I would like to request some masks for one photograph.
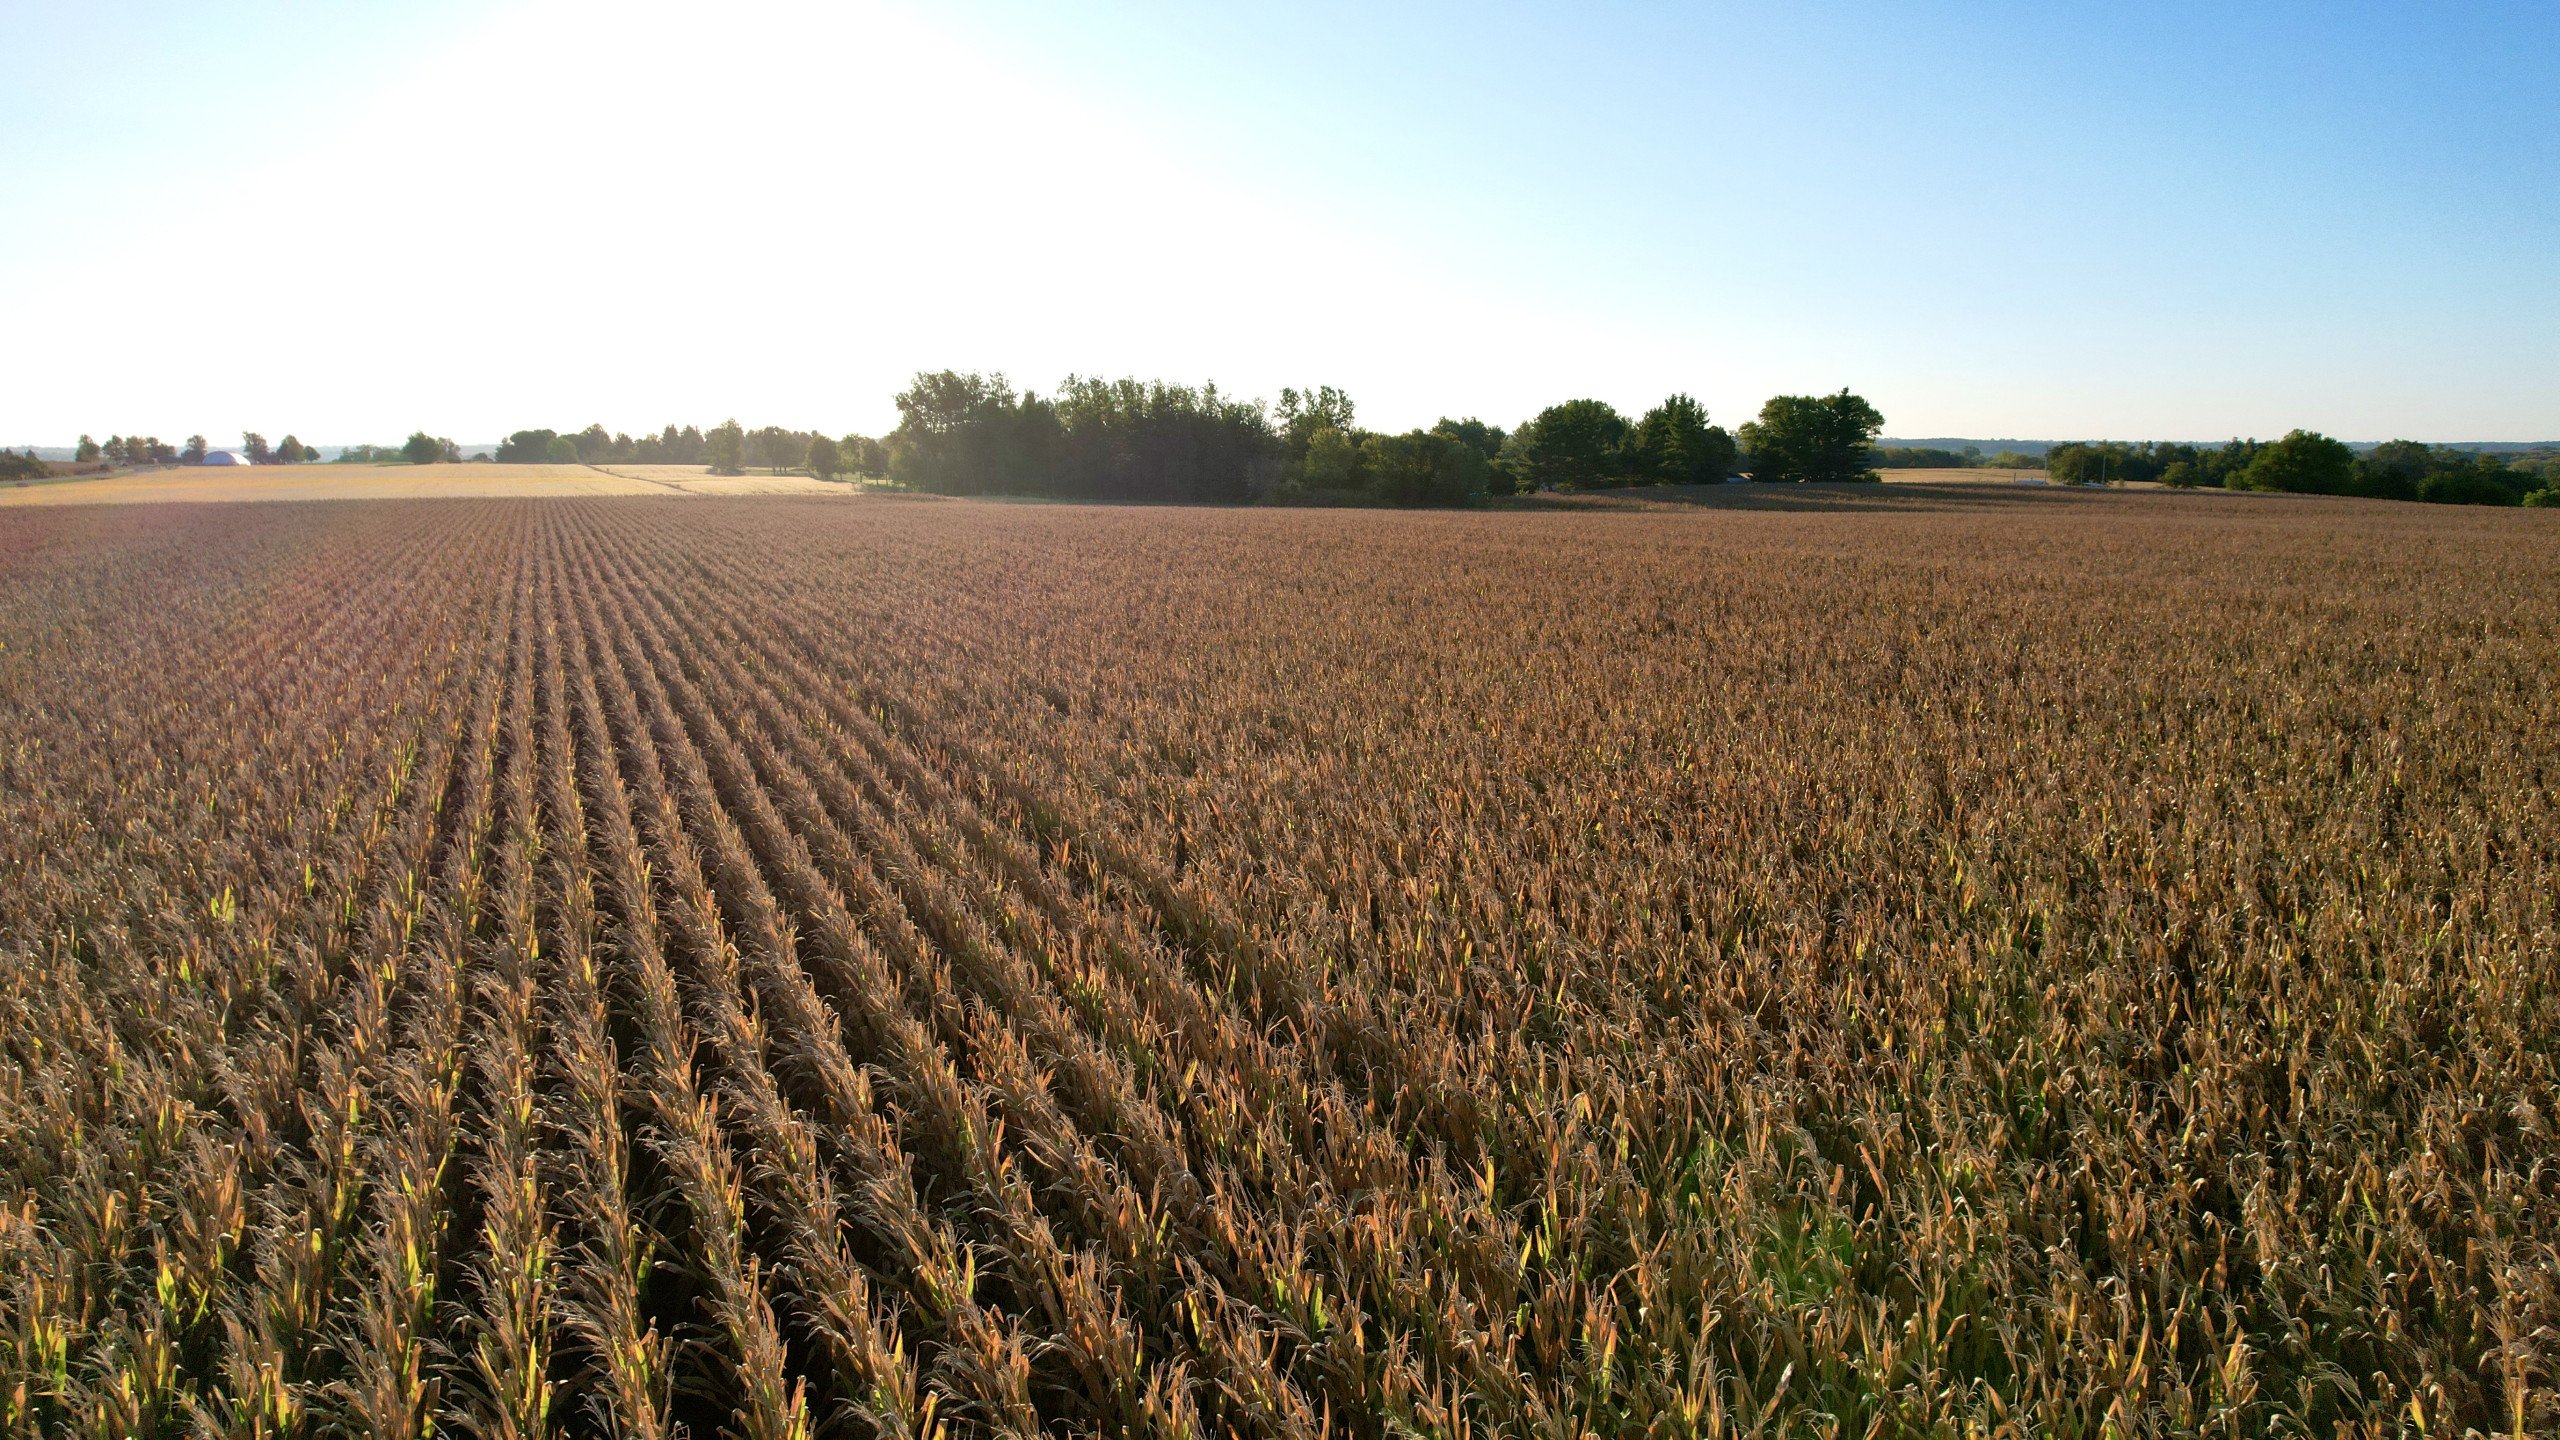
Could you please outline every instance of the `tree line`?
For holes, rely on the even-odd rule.
[[[207,438],[201,434],[190,436],[183,447],[172,447],[155,436],[111,436],[104,444],[83,433],[74,450],[76,464],[102,463],[118,468],[158,465],[200,465],[212,451]],[[272,445],[260,432],[244,432],[239,454],[250,463],[260,465],[308,463],[322,459],[319,450],[303,443],[290,433]]]
[[[2298,429],[2273,442],[2233,439],[2218,447],[2174,442],[2074,442],[2052,447],[2045,458],[2049,477],[2063,484],[2155,482],[2177,488],[2217,488],[2351,496],[2436,503],[2487,505],[2560,505],[2560,457],[2535,454],[2514,458],[2405,440],[2389,441],[2360,454],[2347,444],[2317,432]]]
[[[876,476],[928,492],[1217,503],[1258,501],[1454,505],[1531,492],[1636,485],[1717,483],[1748,470],[1759,479],[1809,481],[1871,480],[1872,442],[1884,422],[1872,405],[1854,394],[1773,397],[1738,433],[1713,422],[1704,404],[1678,393],[1632,419],[1597,398],[1561,401],[1509,430],[1469,416],[1395,434],[1361,427],[1352,398],[1338,387],[1283,388],[1277,405],[1228,395],[1216,386],[1070,375],[1049,395],[1015,390],[1003,373],[920,372],[896,398],[900,424],[883,438],[769,427],[748,431],[733,418],[708,430],[671,424],[637,438],[593,424],[577,432],[527,428],[510,434],[491,457],[499,463],[705,465],[717,474],[740,474],[750,465],[818,474]],[[342,461],[436,463],[461,459],[453,441],[420,430],[400,447],[347,446]],[[275,447],[249,433],[243,453],[255,463],[289,463],[318,456],[291,436]],[[200,436],[175,462],[202,460]],[[98,449],[83,436],[84,460]]]
[[[901,423],[877,444],[889,479],[925,491],[1167,501],[1256,501],[1457,505],[1542,490],[1721,482],[1748,467],[1757,478],[1798,482],[1871,479],[1867,456],[1883,420],[1871,405],[1853,394],[1775,397],[1738,434],[1712,421],[1704,404],[1678,393],[1632,419],[1601,399],[1564,400],[1508,430],[1475,417],[1444,417],[1431,426],[1393,434],[1360,427],[1352,397],[1337,387],[1284,388],[1276,405],[1234,398],[1215,386],[1070,376],[1050,395],[1016,391],[1003,374],[947,371],[920,373],[896,399]]]
[[[1883,446],[1871,450],[1869,463],[1879,469],[1950,469],[1973,468],[2019,470],[2044,468],[2043,457],[2012,449],[2005,449],[1986,455],[1975,445],[1960,451],[1939,447]]]
[[[103,463],[116,468],[200,462],[207,452],[204,436],[192,436],[183,450],[167,444],[155,436],[133,436],[113,435],[102,444],[86,433],[80,437],[74,453],[75,462],[81,464]]]
[[[439,437],[419,430],[398,446],[356,445],[343,447],[336,459],[337,463],[381,464],[390,463],[427,464],[460,462],[462,458],[459,445],[448,437]],[[491,458],[484,453],[472,458],[484,461]]]
[[[1359,426],[1353,399],[1338,387],[1282,388],[1277,404],[1241,399],[1216,386],[1070,375],[1050,394],[1016,390],[1001,372],[920,371],[895,398],[900,423],[880,438],[769,426],[749,431],[733,418],[707,430],[688,424],[634,437],[593,423],[579,431],[517,430],[495,449],[498,463],[699,465],[732,476],[749,468],[878,478],[925,492],[1138,501],[1457,505],[1541,491],[1719,482],[1740,476],[1776,482],[1856,482],[1901,468],[2042,468],[2059,484],[2138,482],[2490,505],[2560,505],[2560,454],[2495,455],[2396,440],[2362,453],[2320,433],[2297,430],[2274,442],[2067,442],[2044,454],[1875,445],[1884,416],[1853,392],[1772,396],[1753,419],[1728,431],[1692,396],[1678,392],[1632,418],[1601,399],[1564,400],[1508,429],[1469,416],[1393,434]],[[103,446],[82,435],[78,459],[123,465],[197,463],[208,453],[202,435],[175,451],[154,437],[113,437]],[[427,464],[460,460],[455,442],[420,430],[399,447],[347,446],[340,461]],[[294,463],[320,457],[290,434],[275,446],[249,431],[241,451],[253,464]]]
[[[634,437],[593,424],[576,433],[539,429],[516,431],[500,444],[493,458],[499,463],[703,465],[720,474],[742,474],[750,464],[779,472],[804,469],[827,478],[845,474],[886,475],[886,462],[876,441],[852,434],[839,439],[817,432],[770,426],[750,431],[731,419],[706,431],[692,425],[666,425],[661,432]]]

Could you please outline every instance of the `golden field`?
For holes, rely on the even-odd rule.
[[[2560,515],[2293,497],[2016,490],[1973,483],[1715,491],[1442,513],[598,498],[0,511],[0,1431],[12,1434],[1495,1437],[2552,1436],[2560,1409]]]

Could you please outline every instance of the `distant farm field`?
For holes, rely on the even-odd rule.
[[[711,476],[703,467],[461,464],[422,466],[321,464],[259,467],[182,467],[22,485],[0,484],[0,506],[311,500],[602,496],[654,494],[731,495],[782,493],[846,494],[848,487],[793,475]]]
[[[1507,1436],[2560,1434],[2560,516],[2263,496],[2072,493],[1978,484],[1672,494],[1489,513],[1250,511],[768,497],[48,508],[0,512],[0,1430],[10,1433]],[[428,494],[486,473],[438,466],[384,480]],[[578,491],[606,480],[578,471],[485,478]]]

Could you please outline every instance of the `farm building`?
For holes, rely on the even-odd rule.
[[[207,453],[200,463],[209,466],[247,466],[251,462],[235,453],[227,450],[216,450]]]

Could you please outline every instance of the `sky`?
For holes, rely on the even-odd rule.
[[[1381,430],[1472,414],[1505,426],[1577,395],[1638,411],[1677,390],[1735,424],[1773,394],[1858,390],[1901,436],[2210,439],[2309,428],[2355,440],[2560,439],[2560,6],[2544,4],[1508,4],[842,3],[417,0],[401,5],[1,1],[0,444],[67,444],[84,432],[393,443],[417,428],[477,444],[520,428],[742,423],[881,434],[917,370],[995,369],[1038,391],[1073,373],[1211,380],[1246,397],[1333,383]]]

